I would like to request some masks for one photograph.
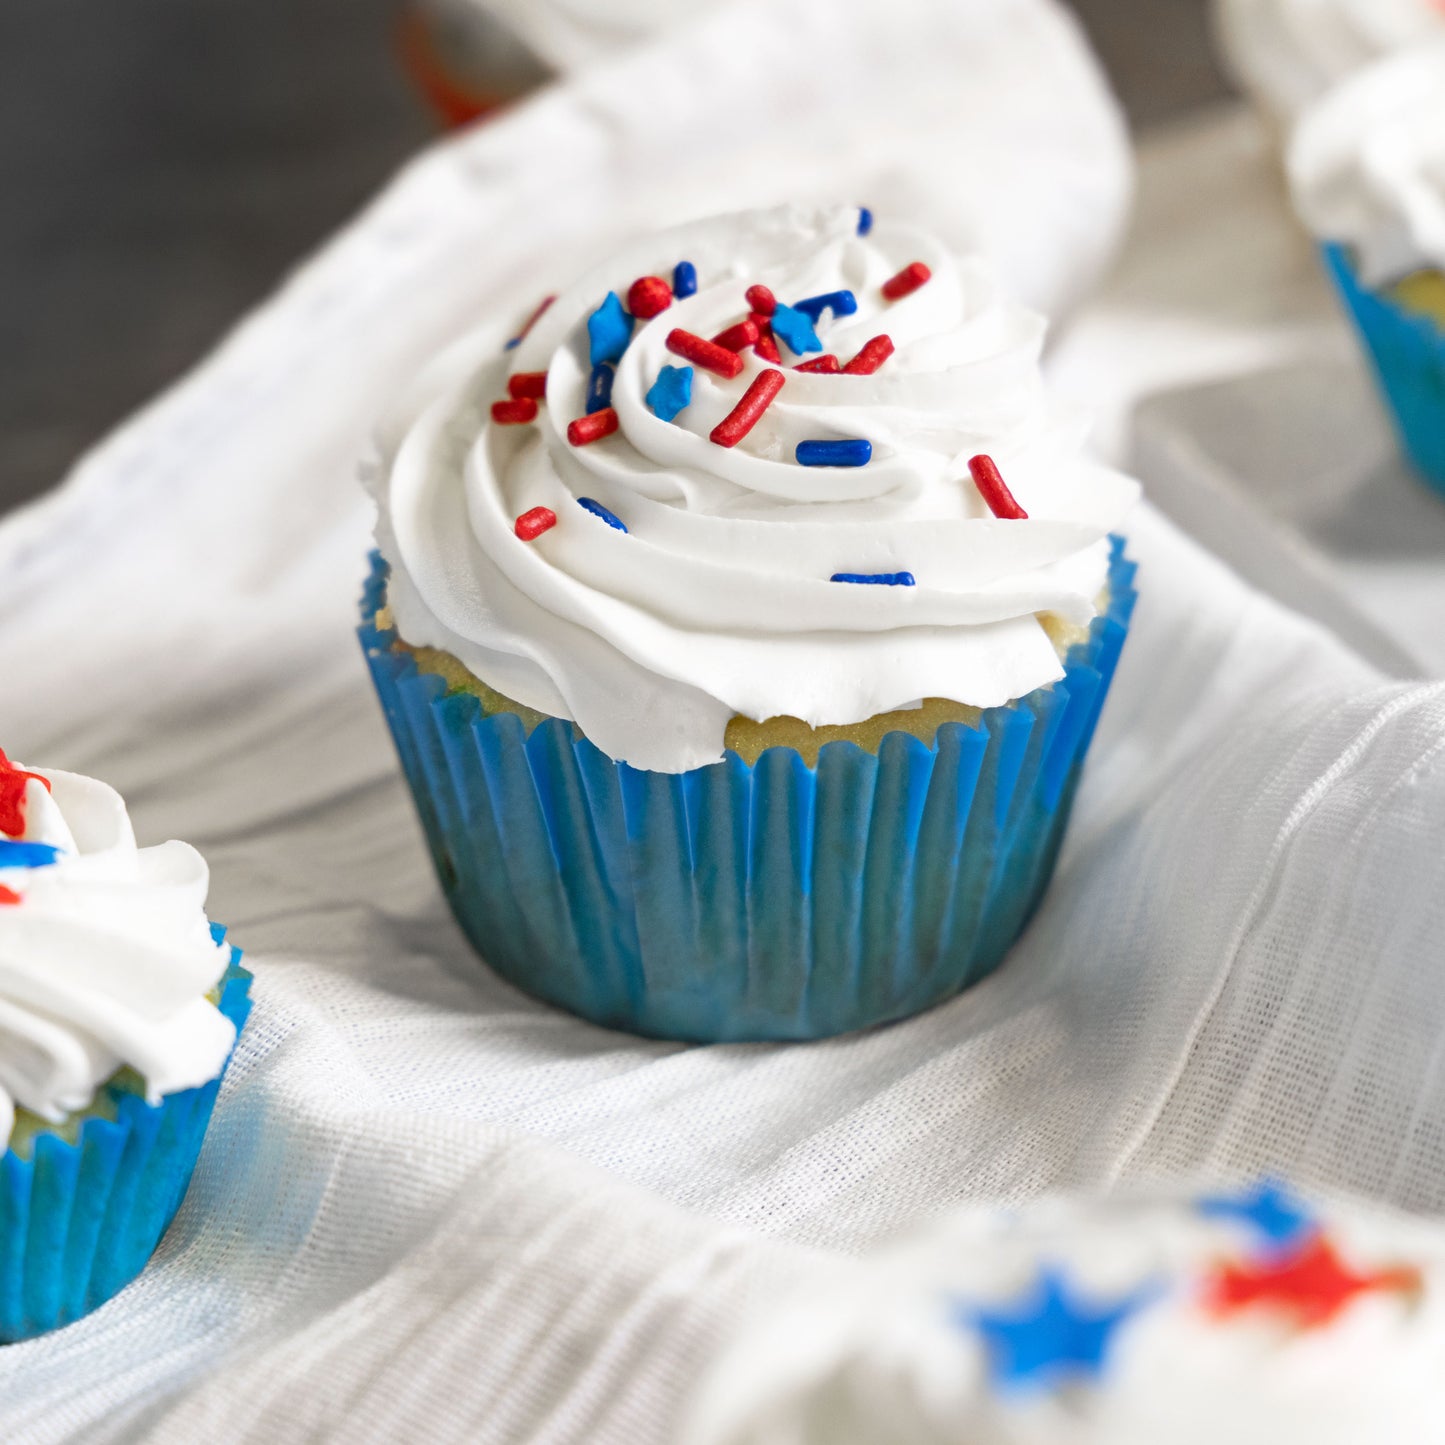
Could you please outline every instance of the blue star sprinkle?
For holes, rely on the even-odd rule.
[[[873,225],[873,212],[867,207],[860,207],[856,233],[860,236],[865,236],[869,234]]]
[[[628,533],[628,528],[614,513],[593,499],[586,497],[579,497],[577,502],[584,509],[602,520],[611,527],[624,533]]]
[[[692,262],[684,260],[675,265],[673,276],[673,291],[676,298],[681,299],[694,295],[698,288],[696,269]]]
[[[774,335],[785,343],[793,353],[800,355],[823,349],[810,319],[802,312],[779,301],[770,320]]]
[[[825,310],[831,312],[834,318],[851,315],[857,312],[857,301],[853,291],[844,289],[811,297],[795,302],[792,309],[802,312],[817,324]]]
[[[1264,1179],[1238,1195],[1205,1197],[1197,1202],[1198,1213],[1208,1218],[1236,1220],[1252,1226],[1259,1234],[1266,1245],[1279,1250],[1290,1250],[1316,1232],[1319,1226],[1304,1204],[1276,1179]]]
[[[589,359],[592,366],[604,362],[615,362],[621,358],[631,338],[633,319],[624,309],[616,292],[610,291],[602,304],[588,317],[587,326],[589,337]]]
[[[664,365],[645,398],[647,405],[663,421],[670,422],[690,404],[692,383],[694,372],[692,366],[678,367]]]
[[[977,1331],[984,1340],[992,1382],[1003,1391],[1050,1390],[1070,1380],[1096,1380],[1102,1377],[1114,1334],[1129,1317],[1158,1297],[1160,1287],[1152,1285],[1107,1305],[1084,1301],[1067,1283],[1061,1270],[1044,1268],[1032,1291],[1008,1310],[981,1310],[962,1301],[954,1301],[954,1321],[962,1328]]]
[[[54,864],[61,853],[59,848],[48,844],[0,839],[0,869],[11,868],[38,868]]]

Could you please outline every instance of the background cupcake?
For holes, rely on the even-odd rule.
[[[1406,449],[1428,482],[1445,490],[1445,42],[1384,61],[1338,88],[1307,113],[1300,124],[1288,154],[1291,183],[1298,211],[1324,248],[1326,263],[1364,339]]]
[[[1434,0],[1217,0],[1217,28],[1224,59],[1234,78],[1286,132],[1302,111],[1341,81],[1385,56],[1445,39],[1445,10]]]
[[[1013,1211],[974,1207],[945,1216],[907,1243],[857,1264],[826,1292],[816,1290],[750,1327],[713,1373],[699,1399],[683,1445],[1123,1445],[1312,1442],[1316,1445],[1418,1445],[1439,1431],[1439,1354],[1445,1342],[1445,1237],[1439,1224],[1358,1203],[1306,1201],[1275,1183],[1191,1195],[1095,1201],[1048,1200]]]
[[[209,873],[199,853],[180,842],[138,849],[122,799],[105,784],[69,773],[19,768],[0,754],[0,1126],[9,1142],[0,1167],[0,1342],[20,1340],[70,1322],[105,1302],[142,1270],[178,1208],[194,1167],[226,1063],[247,1013],[250,976],[203,912]]]
[[[929,237],[847,208],[818,213],[787,208],[702,222],[640,242],[557,298],[517,340],[448,387],[397,433],[374,469],[381,561],[365,596],[363,638],[447,895],[482,956],[518,985],[603,1023],[685,1039],[813,1037],[902,1016],[955,992],[997,964],[1044,886],[1132,604],[1131,570],[1108,535],[1138,495],[1134,482],[1081,459],[1079,430],[1046,415],[1038,369],[1043,322],[1001,298],[981,266],[954,258]]]

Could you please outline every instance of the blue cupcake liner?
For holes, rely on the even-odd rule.
[[[1030,916],[1051,874],[1079,775],[1129,625],[1135,568],[1113,538],[1108,609],[1066,658],[1064,679],[1013,704],[984,712],[981,727],[945,723],[930,748],[907,732],[889,733],[874,755],[845,740],[824,745],[813,768],[792,748],[773,747],[751,766],[731,751],[718,763],[678,774],[639,770],[607,757],[569,722],[549,718],[528,735],[515,713],[484,714],[474,694],[450,694],[442,677],[420,672],[393,632],[374,626],[385,597],[387,565],[374,554],[358,632],[446,895],[467,937],[492,968],[519,988],[599,1024],[662,1038],[708,1041],[820,1038],[911,1015],[956,993],[995,969]]]
[[[1445,495],[1445,332],[1432,317],[1409,311],[1387,295],[1362,287],[1345,246],[1330,244],[1322,248],[1325,264],[1364,340],[1376,377],[1391,410],[1403,447],[1426,482]]]
[[[54,1133],[38,1133],[29,1160],[8,1149],[0,1162],[0,1344],[25,1340],[73,1322],[108,1301],[141,1272],[179,1209],[197,1161],[226,1065],[208,1084],[169,1095],[153,1106],[140,1095],[118,1093],[115,1121],[97,1116],[86,1119],[75,1144]],[[240,1035],[250,1011],[251,974],[240,966],[241,951],[233,947],[217,1005]],[[224,940],[225,930],[211,925],[218,943]]]

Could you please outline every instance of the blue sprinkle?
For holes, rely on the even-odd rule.
[[[860,236],[865,236],[870,233],[873,225],[873,212],[867,207],[860,207],[856,233]]]
[[[519,346],[522,339],[519,335],[507,341],[504,346],[504,351],[509,351]]]
[[[620,359],[630,341],[634,319],[625,311],[617,294],[610,291],[604,301],[588,319],[587,326],[589,337],[589,361],[594,366],[602,362],[615,362]]]
[[[605,409],[610,406],[615,370],[613,366],[606,362],[599,362],[592,368],[587,389],[585,412],[589,415]]]
[[[0,839],[0,868],[36,868],[55,864],[61,850],[57,847],[48,844]]]
[[[647,405],[663,421],[670,422],[690,404],[692,383],[694,371],[691,366],[678,367],[664,365],[645,398]]]
[[[679,299],[694,295],[697,291],[697,274],[694,264],[685,260],[677,263],[673,273],[673,288],[674,296]]]
[[[856,467],[868,464],[872,455],[872,444],[867,439],[811,440],[799,442],[795,450],[795,459],[800,465],[814,467],[824,466],[847,467]]]
[[[774,335],[782,340],[793,353],[801,355],[811,351],[822,351],[823,347],[816,335],[811,319],[802,312],[780,302],[776,307],[771,320]]]
[[[624,533],[628,533],[628,528],[624,524],[615,514],[591,498],[578,498],[579,505],[605,522],[611,527]]]
[[[853,291],[845,289],[808,298],[795,302],[792,309],[804,313],[817,325],[824,310],[830,311],[835,318],[854,314],[857,310],[857,302]]]
[[[894,573],[869,574],[849,573],[835,573],[830,577],[831,582],[857,584],[913,587],[917,584],[912,573],[905,571]]]

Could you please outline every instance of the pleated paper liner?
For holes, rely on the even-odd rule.
[[[1363,338],[1379,384],[1385,396],[1405,450],[1424,479],[1436,490],[1445,495],[1445,331],[1432,317],[1408,310],[1388,295],[1362,287],[1346,247],[1334,244],[1323,247],[1324,262]]]
[[[169,1095],[153,1106],[138,1094],[119,1094],[115,1119],[87,1118],[74,1145],[55,1133],[38,1133],[29,1160],[8,1149],[0,1161],[0,1343],[24,1340],[75,1321],[109,1300],[142,1271],[179,1208],[198,1158],[224,1072],[203,1086]],[[251,974],[240,965],[241,951],[233,948],[218,1005],[240,1034],[250,1011]],[[219,943],[225,930],[212,926]]]
[[[641,771],[608,758],[568,722],[550,718],[528,736],[515,713],[485,714],[471,693],[451,694],[373,621],[384,600],[387,566],[377,556],[363,595],[360,637],[446,894],[462,927],[484,960],[516,986],[599,1024],[662,1038],[704,1041],[819,1038],[910,1015],[956,993],[994,969],[1031,914],[1051,874],[1079,775],[1129,625],[1135,569],[1114,538],[1108,610],[1067,658],[1065,679],[1014,704],[987,711],[979,728],[946,723],[930,748],[907,732],[889,733],[874,756],[846,740],[826,744],[811,768],[793,748],[770,748],[751,766],[730,751],[721,762],[680,774]]]

